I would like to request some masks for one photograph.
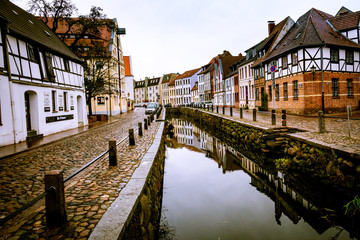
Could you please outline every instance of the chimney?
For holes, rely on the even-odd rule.
[[[275,21],[268,21],[268,30],[269,36],[273,30],[275,26]]]

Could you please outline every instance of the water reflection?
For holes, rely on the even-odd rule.
[[[327,210],[327,207],[333,209],[336,204],[341,201],[328,192],[324,194],[320,192],[313,193],[300,188],[301,184],[289,181],[282,173],[273,168],[262,166],[210,135],[188,122],[178,119],[171,119],[173,137],[167,136],[167,156],[165,168],[163,207],[163,213],[162,225],[172,229],[171,234],[171,239],[289,239],[350,239],[355,237],[348,233],[354,231],[352,225],[346,221],[339,223],[332,221],[331,217],[337,216],[337,213]],[[215,162],[222,171],[215,171],[211,162]],[[341,209],[341,203],[337,208]]]

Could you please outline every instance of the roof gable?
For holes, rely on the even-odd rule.
[[[48,50],[57,54],[58,55],[67,57],[78,62],[81,62],[81,59],[76,56],[57,36],[56,34],[51,31],[49,27],[40,20],[31,14],[20,8],[14,4],[7,0],[0,0],[0,16],[8,22],[8,27],[10,32],[29,40],[29,42],[33,42],[48,49]]]

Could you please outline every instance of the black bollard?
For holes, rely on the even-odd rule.
[[[144,129],[147,130],[148,128],[147,123],[147,119],[145,117],[144,122]]]
[[[60,227],[64,225],[67,221],[66,207],[65,203],[64,184],[62,170],[53,170],[47,173],[46,173],[44,181],[45,183],[45,190],[50,192],[45,196],[46,221],[46,225],[51,228],[56,227]]]
[[[131,146],[135,145],[135,144],[134,129],[129,129],[129,145]]]
[[[223,106],[222,109],[222,114],[225,115],[225,106]]]
[[[243,117],[243,108],[240,108],[240,119],[244,118]]]
[[[230,116],[233,116],[233,109],[234,108],[230,107]]]
[[[109,165],[112,166],[116,166],[117,164],[117,151],[116,140],[112,139],[110,139],[109,142]]]
[[[219,113],[219,106],[216,106],[216,113]]]
[[[318,114],[319,127],[319,131],[320,133],[324,133],[326,132],[325,125],[325,119],[323,111],[319,111]]]
[[[286,110],[282,110],[282,126],[286,126],[287,125],[286,120]]]
[[[271,117],[272,121],[272,125],[276,125],[276,114],[275,109],[271,109],[273,110],[270,112],[272,112]]]
[[[214,112],[214,107],[215,106],[211,105],[211,111]]]
[[[149,115],[147,121],[148,119],[148,126],[152,125],[151,124],[151,119]]]
[[[256,121],[256,109],[254,107],[253,112],[253,121]]]
[[[138,132],[139,136],[142,136],[143,135],[142,130],[142,124],[140,121],[138,124]]]

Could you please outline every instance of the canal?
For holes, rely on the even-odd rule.
[[[160,228],[160,239],[356,239],[357,233],[351,232],[354,227],[348,220],[340,221],[337,210],[342,209],[345,202],[337,192],[324,187],[311,184],[307,185],[285,176],[273,166],[261,166],[251,159],[198,128],[191,123],[180,119],[172,119],[171,124],[173,128],[167,137],[164,181]]]

